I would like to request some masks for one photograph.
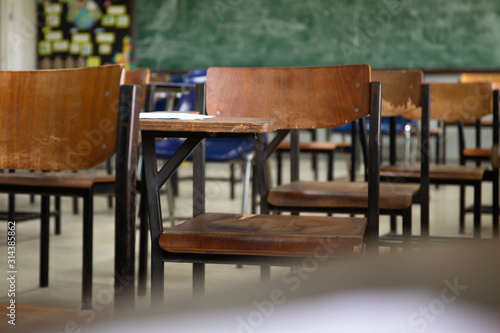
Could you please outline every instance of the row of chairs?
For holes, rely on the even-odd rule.
[[[268,263],[288,264],[291,258],[313,256],[319,234],[336,243],[329,256],[339,257],[362,253],[363,242],[368,252],[377,252],[380,244],[403,244],[406,250],[411,247],[411,206],[415,201],[421,204],[421,234],[427,241],[429,234],[429,183],[471,185],[475,190],[474,238],[480,238],[481,183],[486,180],[493,182],[493,233],[498,236],[498,95],[491,83],[444,84],[423,85],[421,71],[372,71],[368,65],[308,68],[211,68],[208,72],[206,85],[199,86],[199,95],[204,97],[206,107],[197,111],[217,116],[279,118],[282,125],[274,139],[266,145],[260,134],[255,141],[257,174],[253,177],[259,186],[261,215],[248,219],[232,214],[203,214],[165,231],[162,225],[151,225],[152,248],[153,252],[162,254],[153,258],[153,269],[159,271],[163,261],[217,262],[216,257],[227,263],[264,263],[264,276],[268,274]],[[144,103],[140,87],[133,85],[122,85],[124,74],[121,66],[106,66],[98,68],[67,70],[19,72],[0,72],[0,87],[3,141],[0,168],[53,171],[89,169],[106,160],[117,150],[116,176],[58,172],[2,174],[0,178],[1,191],[9,193],[42,193],[41,271],[40,286],[48,286],[48,195],[81,195],[84,199],[82,304],[90,308],[92,301],[92,198],[94,193],[116,193],[117,200],[116,219],[126,221],[135,219],[136,166],[138,138],[138,113]],[[365,182],[303,182],[298,179],[299,149],[297,129],[331,128],[357,120],[365,167]],[[429,119],[452,121],[478,121],[482,115],[493,113],[493,134],[492,168],[472,166],[429,166]],[[380,111],[389,116],[404,115],[421,121],[421,164],[415,167],[394,165],[380,169]],[[266,161],[291,131],[292,182],[272,189],[266,179]],[[379,214],[403,215],[403,242],[393,226],[391,235],[379,237]],[[329,213],[362,213],[368,218],[311,217],[292,214],[311,211]],[[153,283],[158,293],[162,284],[156,273]],[[274,211],[289,211],[292,215],[268,215]],[[370,116],[369,134],[364,131],[366,116]],[[207,93],[224,89],[223,98]],[[143,84],[143,91],[147,81],[143,76],[133,83]],[[230,223],[238,223],[240,230],[236,233]],[[207,249],[205,237],[213,237]],[[116,234],[116,243],[124,236]],[[464,103],[451,103],[457,98]]]
[[[368,249],[377,252],[379,243],[393,245],[400,238],[394,233],[379,238],[378,225],[379,212],[372,216],[373,207],[380,205],[380,213],[404,215],[402,245],[411,246],[411,204],[418,201],[421,205],[421,225],[422,241],[429,241],[429,183],[453,184],[461,186],[472,185],[475,190],[475,203],[474,238],[480,239],[480,198],[482,181],[489,179],[487,168],[471,166],[429,166],[429,119],[444,120],[448,122],[478,119],[483,115],[497,111],[498,97],[488,82],[465,85],[423,85],[421,71],[372,72],[372,80],[380,80],[386,89],[382,89],[382,105],[387,104],[386,111],[392,115],[404,114],[410,118],[422,120],[421,165],[416,167],[392,165],[378,172],[379,143],[373,130],[368,133],[374,136],[367,142],[364,130],[359,131],[363,143],[365,160],[371,159],[366,168],[368,183],[302,182],[298,181],[298,136],[295,129],[328,127],[357,118],[360,123],[368,112],[343,99],[335,122],[330,122],[326,113],[319,113],[327,104],[330,111],[335,109],[324,96],[315,100],[312,107],[301,100],[294,100],[281,90],[287,90],[269,83],[267,87],[286,100],[270,101],[264,97],[264,103],[256,102],[259,89],[253,79],[262,82],[262,76],[279,85],[283,82],[272,74],[245,69],[213,68],[214,82],[210,82],[210,74],[203,92],[212,92],[222,88],[225,98],[215,99],[210,94],[206,95],[207,113],[228,116],[248,116],[271,117],[278,112],[283,123],[282,129],[264,150],[261,142],[256,144],[262,152],[261,159],[256,161],[264,171],[264,162],[278,146],[280,141],[291,131],[292,171],[293,183],[269,189],[267,180],[257,177],[260,186],[261,210],[265,217],[266,224],[258,219],[259,233],[266,235],[279,218],[299,219],[295,216],[268,217],[268,213],[275,211],[289,211],[293,213],[317,211],[328,213],[348,212],[367,214],[368,221],[365,239]],[[245,252],[236,246],[242,235],[224,227],[236,222],[242,216],[203,214],[178,226],[165,230],[158,224],[152,232],[152,238],[160,240],[158,245],[153,244],[153,250],[160,254],[153,262],[157,271],[161,269],[161,261],[214,262],[213,255],[225,255],[224,262],[234,262],[227,258],[227,254],[240,255]],[[294,248],[287,248],[286,253],[251,237],[243,239],[246,247],[249,242],[254,246],[250,252],[262,256],[294,257]],[[358,82],[348,80],[356,75],[345,75],[344,82],[347,91],[352,86],[360,88],[371,80]],[[463,103],[458,105],[448,102],[457,98],[479,100],[483,102],[473,106]],[[161,281],[156,280],[160,274],[153,277],[154,295],[161,298]],[[245,235],[252,235],[256,227],[239,222],[239,226]],[[498,214],[493,214],[493,235],[498,236]],[[491,181],[498,183],[498,169],[494,166],[491,170]],[[380,130],[378,121],[371,112],[371,128]],[[338,86],[319,74],[326,84],[342,91]],[[234,114],[231,107],[236,100],[239,106]],[[286,243],[281,237],[288,238],[280,233],[274,239]],[[379,177],[391,182],[378,184]],[[493,194],[493,204],[498,208],[498,201]],[[295,78],[296,73],[290,68],[290,77]],[[304,95],[315,95],[309,90],[304,90]],[[372,94],[373,112],[377,107]],[[293,107],[286,102],[293,100]],[[304,246],[295,244],[296,249]],[[306,235],[308,230],[300,230]],[[372,84],[371,89],[378,89]],[[207,237],[211,240],[208,246]]]

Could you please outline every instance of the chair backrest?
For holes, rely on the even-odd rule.
[[[134,70],[128,71],[126,71],[124,79],[124,84],[132,84],[139,85],[141,88],[142,104],[143,106],[145,101],[146,95],[146,88],[147,86],[150,82],[150,70],[147,68],[139,68]]]
[[[383,83],[382,96],[382,107],[381,112],[382,116],[399,116],[411,111],[418,110],[421,106],[421,92],[423,80],[423,72],[419,70],[376,70],[372,72],[372,81],[379,81]]]
[[[483,116],[492,113],[493,101],[493,92],[494,84],[490,82],[479,82],[475,83],[432,83],[430,86],[430,118],[436,120],[442,120],[448,123],[453,123],[459,121],[463,121],[464,123],[473,124]],[[409,112],[410,116],[418,117],[418,114],[413,114],[416,112]]]
[[[348,66],[312,67],[278,68],[209,68],[207,73],[206,96],[206,110],[209,115],[232,117],[245,117],[276,118],[282,120],[282,129],[300,129],[336,127],[368,115],[370,111],[370,65],[350,65]]]
[[[116,148],[119,95],[122,68],[119,64],[94,68],[24,71],[0,71],[0,168],[11,169],[66,170],[86,169],[90,168],[104,161],[114,153]]]
[[[492,82],[498,84],[496,85],[500,84],[500,73],[462,73],[460,76],[460,82],[463,83],[468,83],[487,82]]]

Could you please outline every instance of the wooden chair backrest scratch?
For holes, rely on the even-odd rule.
[[[383,83],[382,96],[382,107],[381,112],[382,116],[398,116],[416,110],[420,111],[421,105],[421,101],[423,77],[423,72],[419,70],[377,70],[372,72],[372,81],[379,81]]]

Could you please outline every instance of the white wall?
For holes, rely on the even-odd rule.
[[[25,70],[36,69],[37,65],[36,61],[37,57],[37,38],[36,15],[36,0],[0,0],[0,69],[5,70]]]

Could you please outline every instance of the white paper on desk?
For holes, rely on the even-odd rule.
[[[175,119],[192,120],[209,119],[213,117],[215,116],[213,116],[196,114],[191,113],[177,112],[142,112],[138,115],[140,119]]]

